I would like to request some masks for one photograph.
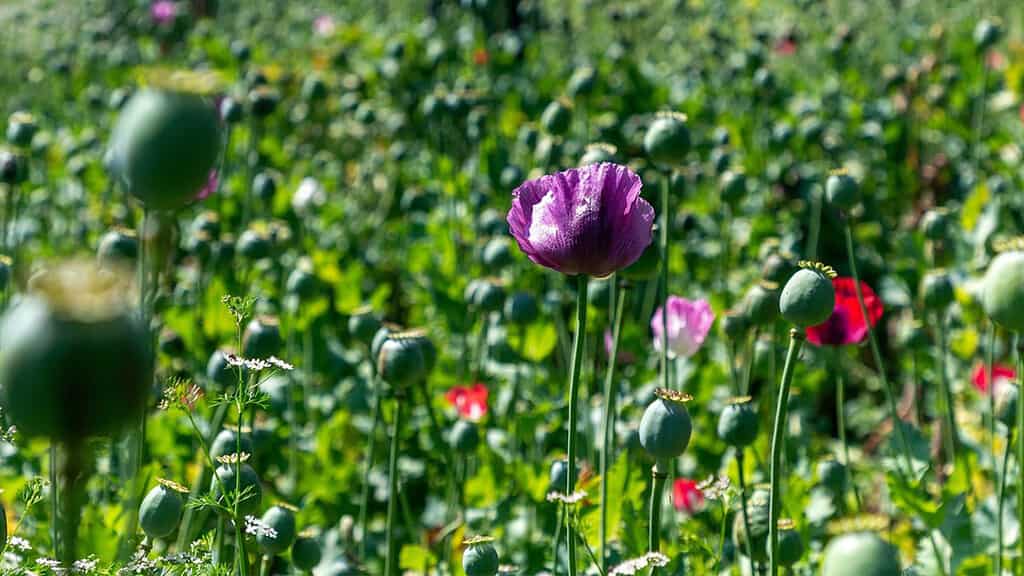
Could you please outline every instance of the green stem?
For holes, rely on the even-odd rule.
[[[558,505],[558,511],[556,514],[556,529],[553,541],[552,568],[552,575],[557,576],[559,564],[558,561],[558,555],[559,545],[561,541],[561,531],[566,522],[564,506],[560,503]]]
[[[849,454],[849,446],[846,433],[845,414],[845,378],[843,378],[841,367],[836,364],[836,385],[837,389],[836,396],[836,404],[837,423],[843,454],[843,462],[845,470],[846,482],[852,491],[855,499],[856,507],[856,511],[859,512],[862,506],[859,491],[853,479],[852,463]]]
[[[616,395],[614,375],[617,359],[624,305],[627,288],[623,284],[618,289],[613,318],[612,337],[612,342],[604,386],[604,392],[605,408],[603,418],[602,445],[600,465],[600,516],[599,541],[600,567],[602,571],[607,570],[606,552],[607,536],[607,502],[608,496],[607,475],[609,462],[612,458],[612,438],[614,434],[613,420],[615,413]]]
[[[367,536],[367,521],[370,502],[370,477],[376,453],[376,435],[381,422],[382,403],[378,378],[374,377],[373,381],[374,385],[373,396],[372,422],[367,441],[366,454],[362,478],[362,492],[358,523],[360,537],[359,552],[359,558],[365,562],[366,558]],[[374,362],[370,361],[371,367]]]
[[[778,522],[781,509],[781,485],[782,447],[787,418],[789,393],[798,354],[805,337],[802,332],[794,328],[790,332],[790,343],[785,361],[778,395],[774,427],[771,444],[770,485],[771,483],[769,526],[770,576],[778,576],[778,569],[777,555],[778,549]]]
[[[961,442],[955,416],[955,405],[954,398],[946,369],[947,344],[946,339],[946,324],[944,314],[938,313],[936,319],[939,342],[938,352],[939,356],[938,368],[940,375],[940,379],[946,407],[946,423],[949,430],[949,440],[951,448],[951,464],[956,464],[958,456],[962,461],[967,481],[970,486],[972,473],[968,454],[960,448]]]
[[[1002,568],[1004,544],[1004,533],[1003,535],[1005,495],[1007,470],[1012,452],[1013,430],[1008,431],[1001,467],[999,474],[997,514],[997,548],[995,560],[995,576],[1003,576]]]
[[[58,448],[56,442],[51,442],[49,450],[49,473],[52,527],[51,525],[51,536],[54,558],[61,558],[60,538],[62,531],[59,498],[59,486],[57,473],[58,465]]]
[[[810,223],[805,252],[809,260],[817,260],[817,253],[820,233],[822,206],[822,191],[816,188],[812,188],[811,193],[811,214]]]
[[[649,515],[649,541],[648,552],[656,552],[660,551],[660,539],[661,513],[664,487],[668,477],[668,462],[657,461],[652,468],[652,484]],[[657,572],[656,568],[651,570],[652,575]]]
[[[576,330],[574,338],[572,361],[569,384],[569,404],[568,425],[567,458],[568,472],[566,486],[566,495],[571,495],[575,489],[576,474],[577,428],[577,403],[587,319],[587,305],[588,275],[580,274],[577,279]],[[577,572],[576,559],[576,546],[574,540],[571,519],[567,514],[566,522],[569,568],[569,576],[576,576]]]
[[[886,399],[893,425],[896,430],[903,456],[905,469],[897,467],[897,471],[900,475],[913,474],[913,467],[910,446],[904,429],[902,420],[899,416],[896,402],[889,383],[886,371],[871,322],[867,322],[867,333],[871,351]],[[865,302],[856,265],[853,244],[852,226],[848,218],[844,226],[846,246],[849,267],[854,280],[855,291],[862,317],[866,319],[870,318]]]
[[[395,409],[393,417],[388,469],[389,487],[386,522],[386,541],[385,576],[394,576],[399,573],[395,564],[395,552],[396,542],[394,532],[394,522],[396,511],[398,487],[398,471],[397,466],[400,438],[400,426],[402,417],[403,399],[398,395],[395,402]]]
[[[668,308],[669,236],[668,231],[670,220],[669,199],[670,173],[664,172],[662,181],[661,200],[662,213],[660,235],[661,264],[660,277],[660,290],[663,298],[662,315],[662,333],[660,366],[662,374],[662,386],[666,389],[671,389],[669,373],[668,352]]]
[[[1017,455],[1016,455],[1018,467],[1024,466],[1024,440],[1021,436],[1024,432],[1024,395],[1018,396],[1017,409],[1017,419],[1016,428],[1018,436],[1017,447]],[[1019,332],[1017,335],[1017,371],[1018,379],[1024,378],[1024,339]],[[1017,485],[1017,496],[1018,518],[1019,526],[1024,526],[1024,481],[1018,480]],[[1024,558],[1024,537],[1018,537],[1019,551],[1018,558]]]
[[[744,465],[744,449],[741,447],[736,447],[736,457],[738,472],[738,479],[741,502],[741,511],[744,528],[744,534],[748,535],[744,540],[745,551],[749,563],[750,573],[752,575],[756,574],[755,566],[752,554],[751,539],[749,536],[751,534],[748,509]]]
[[[272,557],[268,555],[263,555],[260,565],[260,570],[259,572],[260,576],[267,576],[270,574],[270,570],[272,559]]]
[[[995,394],[994,384],[992,376],[993,372],[994,353],[996,334],[996,326],[994,322],[989,322],[989,326],[987,332],[987,344],[985,366],[985,377],[988,384],[988,404],[989,416],[988,421],[990,448],[993,460],[995,459],[996,449],[995,443],[996,439],[995,425],[996,417]]]

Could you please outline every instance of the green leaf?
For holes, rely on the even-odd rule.
[[[553,352],[557,344],[557,333],[554,326],[550,323],[535,323],[528,326],[525,332],[525,346],[523,345],[522,338],[516,330],[509,335],[509,342],[513,349],[519,352],[528,360],[532,362],[541,362]]]
[[[436,559],[428,548],[417,545],[406,545],[401,548],[399,562],[400,568],[417,572],[426,572],[428,566],[432,566],[436,563]]]

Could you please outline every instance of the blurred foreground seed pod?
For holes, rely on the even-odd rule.
[[[80,439],[91,436],[114,433],[137,420],[145,404],[152,380],[152,363],[145,330],[135,313],[129,281],[118,274],[83,263],[65,263],[37,274],[32,283],[32,292],[4,317],[2,336],[3,361],[0,365],[0,385],[4,407],[13,424],[26,436],[44,436],[57,440]]]
[[[1016,249],[999,253],[990,263],[984,277],[982,302],[986,313],[993,321],[1005,329],[1017,332],[1024,331],[1024,251]]]
[[[132,230],[116,228],[106,233],[101,239],[97,252],[99,264],[105,268],[116,268],[123,267],[129,270],[134,268],[138,252],[138,239]]]
[[[206,99],[196,94],[167,90],[143,89],[135,94],[121,111],[111,139],[111,147],[119,175],[130,193],[151,209],[166,210],[179,208],[194,198],[208,181],[219,154],[221,143],[218,113]]]

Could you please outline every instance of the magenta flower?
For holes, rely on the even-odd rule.
[[[650,243],[654,212],[650,204],[640,197],[641,179],[627,167],[611,163],[598,163],[545,176],[523,183],[513,193],[513,203],[506,220],[520,248],[533,262],[569,275],[585,274],[597,277],[605,277],[637,260]]]
[[[313,24],[313,30],[315,34],[322,37],[326,37],[332,35],[336,28],[333,18],[327,15],[321,15],[314,19]]]
[[[151,5],[151,17],[158,25],[165,25],[171,23],[175,18],[177,12],[177,8],[175,2],[171,0],[158,0]]]
[[[668,352],[670,357],[689,357],[696,353],[702,345],[714,321],[715,316],[706,300],[691,301],[677,296],[669,296],[667,303],[668,309]],[[651,326],[654,336],[654,348],[660,351],[663,339],[663,307],[658,307],[651,321]]]
[[[213,194],[217,190],[219,182],[219,176],[216,168],[211,170],[206,184],[199,190],[194,198],[194,201],[200,201],[204,200]]]

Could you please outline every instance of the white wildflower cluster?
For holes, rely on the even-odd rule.
[[[249,359],[230,353],[223,355],[228,365],[234,367],[244,367],[251,371],[257,372],[273,368],[285,371],[290,371],[294,369],[294,366],[274,356],[264,359]]]
[[[233,465],[239,463],[244,463],[248,461],[251,455],[245,452],[239,454],[233,453],[220,456],[216,458],[217,462],[226,465]]]
[[[607,576],[632,576],[640,573],[645,569],[651,567],[665,567],[669,562],[669,558],[663,554],[656,552],[651,552],[642,556],[628,560],[612,568]]]
[[[252,515],[245,516],[245,532],[249,535],[271,539],[277,539],[277,531]]]
[[[558,491],[551,491],[546,496],[546,500],[549,502],[560,502],[564,504],[569,504],[571,505],[581,503],[587,496],[587,492],[580,490],[578,490],[568,495]]]
[[[30,551],[32,548],[30,543],[25,539],[21,537],[17,536],[12,536],[7,543],[9,547],[18,551],[25,552]]]
[[[72,566],[72,573],[77,574],[94,574],[99,564],[99,559],[95,556],[90,556],[84,559],[80,559],[75,561]]]
[[[702,493],[705,499],[710,500],[719,500],[728,495],[729,490],[731,486],[731,481],[727,476],[716,477],[712,475],[697,485],[697,489]]]

